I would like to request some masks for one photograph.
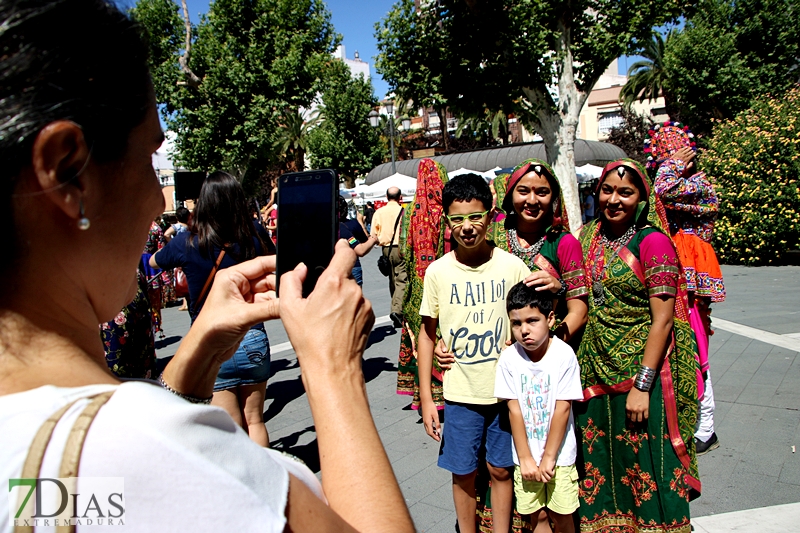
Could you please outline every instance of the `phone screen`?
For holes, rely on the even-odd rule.
[[[281,175],[278,186],[277,243],[277,264],[278,284],[282,274],[294,269],[302,261],[308,268],[308,274],[303,286],[303,295],[307,296],[313,289],[319,276],[329,264],[333,255],[338,226],[336,222],[336,199],[338,178],[334,170],[319,170]]]

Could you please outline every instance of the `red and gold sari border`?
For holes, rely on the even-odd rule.
[[[648,288],[648,296],[652,298],[652,297],[661,296],[665,295],[671,297],[676,297],[677,293],[677,288],[673,286],[665,285],[661,285]]]
[[[692,531],[689,516],[684,516],[680,521],[676,520],[669,524],[659,524],[652,520],[648,522],[636,518],[635,514],[631,512],[625,513],[621,512],[615,513],[608,513],[607,511],[597,516],[592,520],[585,519],[581,521],[580,528],[581,533],[589,533],[611,531],[617,531],[627,533],[689,533]]]
[[[642,285],[646,285],[645,275],[640,262],[636,256],[624,245],[618,252],[618,257],[631,269],[642,284]]]
[[[570,290],[568,290],[565,297],[568,300],[588,296],[589,292],[585,286],[580,286]]]
[[[603,384],[597,384],[589,387],[583,390],[583,400],[584,402],[596,397],[604,395],[628,392],[633,387],[633,378],[629,378],[621,382],[613,385]]]

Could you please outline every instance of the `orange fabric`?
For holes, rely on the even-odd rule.
[[[722,272],[717,258],[712,246],[694,234],[680,231],[672,235],[681,264],[686,276],[687,286],[688,291],[696,297],[708,298],[713,302],[723,301],[725,297]]]

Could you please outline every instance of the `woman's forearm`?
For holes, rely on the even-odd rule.
[[[567,301],[567,314],[562,322],[556,329],[556,335],[564,341],[568,342],[584,328],[588,318],[588,307],[586,298],[574,298]]]
[[[303,379],[315,425],[319,448],[322,482],[330,507],[358,531],[381,532],[414,532],[413,524],[389,461],[380,439],[369,408],[365,384],[361,373],[344,376],[321,376],[317,373],[303,374]]]
[[[642,361],[642,365],[655,370],[659,368],[666,354],[670,340],[672,331],[674,316],[674,308],[675,298],[654,297],[650,299],[651,311],[651,326],[646,343],[644,355]]]

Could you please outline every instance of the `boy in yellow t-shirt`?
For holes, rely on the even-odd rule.
[[[485,446],[487,464],[492,481],[493,531],[508,532],[510,523],[513,486],[509,468],[514,466],[507,407],[494,396],[496,363],[510,336],[505,301],[510,288],[530,275],[530,271],[519,258],[491,245],[486,239],[487,226],[492,218],[492,196],[488,184],[479,176],[467,173],[446,183],[442,193],[444,212],[458,246],[455,250],[431,264],[426,271],[420,312],[422,323],[418,342],[419,376],[422,414],[426,432],[441,444],[438,466],[452,472],[454,499],[460,532],[473,533],[476,527],[476,507],[475,478],[481,446]],[[431,394],[431,372],[437,326],[448,349],[456,359],[444,376],[445,419],[444,434],[440,432],[439,416]]]

